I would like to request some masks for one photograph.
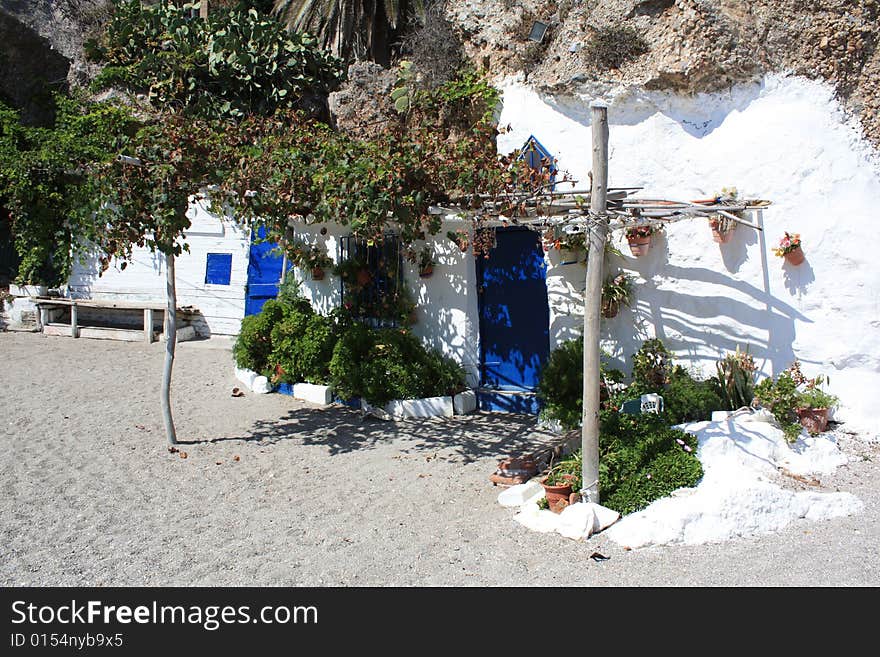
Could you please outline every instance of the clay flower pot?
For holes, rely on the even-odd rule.
[[[356,277],[357,283],[360,287],[364,287],[370,283],[372,278],[370,272],[366,269],[359,269],[356,273]]]
[[[804,261],[805,257],[800,245],[793,250],[789,252],[784,254],[784,258],[786,262],[794,266],[798,266]]]
[[[612,318],[616,317],[619,312],[619,301],[603,301],[601,307],[601,313],[603,317],[608,318]]]
[[[569,504],[569,498],[573,492],[571,483],[560,485],[550,485],[546,483],[547,477],[540,478],[540,484],[544,487],[545,494],[550,510],[559,513],[563,508]],[[570,478],[571,474],[566,477]]]
[[[725,243],[729,242],[732,237],[733,232],[732,230],[722,231],[724,232],[714,229],[712,229],[713,240],[717,243]]]
[[[421,269],[420,268],[419,275],[422,278],[427,278],[431,276],[433,272],[433,266],[429,266]]]
[[[644,237],[640,236],[632,236],[627,238],[632,255],[636,257],[641,257],[647,254],[650,248],[651,242],[651,236]]]
[[[311,275],[313,280],[323,280],[325,273],[322,267],[313,267],[311,271]]]
[[[828,408],[798,408],[796,411],[801,425],[812,435],[824,432],[826,430],[828,421]]]

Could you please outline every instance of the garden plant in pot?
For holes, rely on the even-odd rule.
[[[579,494],[582,487],[581,483],[582,461],[579,453],[565,460],[550,468],[547,474],[539,480],[544,489],[548,508],[555,513],[559,513],[567,506],[572,503]]]
[[[430,246],[426,245],[418,254],[418,260],[419,276],[422,278],[427,278],[431,276],[433,272],[434,262],[434,257],[433,252]]]
[[[313,280],[322,280],[325,274],[325,270],[331,266],[333,262],[326,250],[317,245],[308,245],[301,243],[293,243],[288,248],[288,257],[294,265],[302,269],[310,272]]]
[[[601,304],[601,313],[604,318],[614,318],[617,314],[622,303],[630,307],[633,295],[632,284],[632,278],[624,272],[621,272],[616,275],[607,277],[602,287]]]
[[[632,254],[636,257],[641,257],[647,254],[651,245],[653,235],[662,230],[662,226],[657,225],[646,224],[629,228],[626,231],[626,238]]]
[[[822,390],[821,386],[828,382],[828,378],[823,375],[808,379],[801,371],[799,361],[795,361],[775,379],[769,378],[763,380],[755,388],[752,405],[768,409],[779,423],[789,442],[795,442],[804,427],[812,435],[823,432],[827,427],[829,412],[838,404],[839,398]]]
[[[794,266],[800,265],[804,261],[805,257],[802,249],[802,245],[800,235],[796,233],[792,234],[785,232],[783,237],[779,240],[779,245],[772,250],[777,257],[783,257],[786,262]]]

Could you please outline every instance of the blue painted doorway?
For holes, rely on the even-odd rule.
[[[549,311],[544,254],[538,233],[525,228],[497,228],[495,248],[491,249],[488,258],[478,258],[478,282],[480,323],[481,387],[479,391],[480,408],[484,410],[501,410],[520,413],[538,413],[539,407],[534,391],[549,354]]]
[[[266,300],[277,298],[282,268],[283,258],[275,243],[255,240],[253,233],[249,254],[245,303],[245,315],[259,314]],[[256,232],[256,237],[260,239],[264,238],[266,234],[264,227],[260,226]]]

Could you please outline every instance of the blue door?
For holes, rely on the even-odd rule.
[[[276,243],[266,242],[255,242],[252,234],[252,242],[250,248],[246,292],[245,315],[259,314],[266,300],[276,298],[282,270],[283,256],[278,252]],[[257,231],[257,237],[261,238],[265,237],[265,228],[260,226]]]
[[[478,258],[478,267],[481,355],[481,378],[480,403],[483,410],[502,410],[524,413],[536,413],[539,409],[534,391],[549,354],[549,312],[544,255],[538,232],[523,228],[499,228],[496,233],[497,245],[489,253],[489,258]]]

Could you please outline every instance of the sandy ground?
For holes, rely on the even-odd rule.
[[[211,341],[179,345],[172,394],[183,458],[167,449],[157,400],[164,346],[0,332],[2,375],[0,432],[3,531],[0,537],[0,583],[7,586],[161,586],[880,586],[880,448],[841,433],[841,445],[852,461],[821,482],[821,489],[850,491],[866,504],[860,515],[820,522],[798,521],[780,533],[697,546],[667,546],[628,551],[599,535],[581,542],[527,530],[512,519],[513,511],[496,504],[498,489],[487,480],[501,457],[531,451],[543,438],[531,419],[495,413],[426,421],[382,422],[343,407],[321,408],[279,394],[231,396],[234,381],[230,352]],[[610,558],[602,562],[589,558],[596,551]]]

